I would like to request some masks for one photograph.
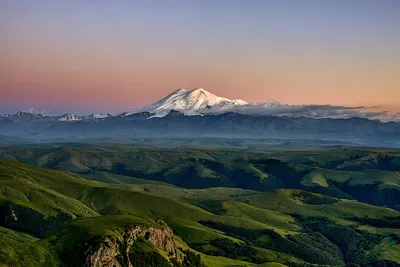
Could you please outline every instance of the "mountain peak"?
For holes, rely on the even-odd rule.
[[[112,117],[112,115],[108,113],[94,113],[92,114],[91,114],[87,116],[85,116],[85,118],[90,119],[103,119],[107,118]]]
[[[208,101],[215,102],[223,100],[226,101],[224,100],[230,101],[229,99],[218,97],[202,88],[196,88],[198,89],[194,89],[189,92],[188,93],[186,97],[187,100],[193,102],[201,102]],[[202,104],[200,103],[199,103],[200,105]]]
[[[188,92],[187,89],[181,88],[180,88],[176,90],[171,93],[170,95],[179,94]]]
[[[225,109],[242,103],[248,103],[241,100],[232,100],[214,95],[203,88],[196,88],[189,91],[185,89],[180,89],[176,90],[162,99],[149,106],[136,110],[136,112],[140,112],[147,111],[155,114],[154,117],[163,117],[167,115],[172,110],[183,113],[185,115],[203,115],[204,113],[217,112],[221,109]]]
[[[211,94],[211,93],[207,91],[203,88],[196,88],[192,90],[188,93],[196,95],[201,94],[202,94],[206,95]]]
[[[25,116],[29,114],[29,113],[21,111],[18,111],[18,112],[13,115],[16,116]]]
[[[73,114],[67,113],[62,115],[57,118],[60,121],[77,121],[81,120],[81,118]]]
[[[45,115],[38,113],[32,113],[23,111],[19,111],[13,115],[11,116],[18,117],[45,117]]]

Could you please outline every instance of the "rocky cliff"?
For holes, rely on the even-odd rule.
[[[157,225],[153,226],[133,225],[129,227],[118,237],[107,237],[101,242],[90,246],[86,252],[86,266],[91,267],[120,267],[125,266],[134,267],[131,262],[129,255],[130,250],[132,245],[136,242],[138,238],[143,237],[160,249],[168,253],[170,257],[181,261],[181,257],[174,241],[172,229],[163,221],[157,221]]]

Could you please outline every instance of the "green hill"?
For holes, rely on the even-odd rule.
[[[0,160],[0,228],[5,238],[1,240],[0,263],[5,266],[85,266],[89,257],[83,252],[91,251],[91,261],[106,259],[105,255],[114,255],[111,259],[123,264],[138,258],[143,266],[166,266],[184,264],[185,257],[209,266],[299,266],[308,264],[341,266],[347,264],[374,266],[383,266],[400,263],[395,251],[400,246],[398,224],[400,213],[394,210],[370,205],[351,200],[345,200],[300,190],[278,189],[261,193],[256,191],[233,188],[186,189],[164,183],[120,177],[108,176],[120,182],[90,180],[75,174],[29,165],[11,160]],[[162,237],[174,246],[163,246],[151,236],[159,228],[169,233]],[[126,253],[121,252],[134,229],[141,229]],[[256,170],[263,170],[258,164]],[[166,223],[157,223],[160,219]],[[272,170],[278,171],[280,167]]]
[[[35,148],[28,147],[0,149],[0,157],[6,158],[54,169],[73,172],[83,176],[88,179],[113,184],[129,185],[148,184],[152,181],[153,187],[169,184],[188,189],[196,189],[220,187],[237,188],[262,192],[266,190],[292,188],[314,192],[338,198],[352,199],[371,204],[400,209],[400,154],[398,150],[364,148],[347,148],[307,151],[277,151],[269,152],[263,151],[253,152],[237,149],[203,149],[199,148],[177,149],[171,149],[151,148],[116,145],[83,145],[81,146],[43,146]],[[131,186],[132,190],[140,190],[140,188]]]

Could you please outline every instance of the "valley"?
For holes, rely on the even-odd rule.
[[[125,1],[54,1],[0,0],[0,92],[0,267],[400,267],[400,0],[352,0],[318,1],[313,0],[257,1],[218,0],[188,1],[143,0]]]
[[[101,266],[124,265],[139,261],[146,266],[340,266],[348,265],[369,266],[398,266],[400,243],[399,180],[400,152],[394,149],[385,149],[353,147],[293,151],[275,150],[249,151],[231,148],[220,149],[204,148],[157,148],[113,144],[55,145],[47,146],[28,146],[6,147],[0,149],[0,199],[2,243],[0,247],[0,265],[9,266]]]

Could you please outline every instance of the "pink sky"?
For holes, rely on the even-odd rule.
[[[158,62],[151,58],[143,62],[154,62],[148,66],[141,64],[142,68],[123,66],[117,69],[105,59],[86,58],[85,61],[93,63],[82,66],[81,61],[61,56],[36,59],[27,54],[20,58],[14,57],[7,59],[11,64],[1,68],[0,105],[13,103],[17,106],[50,108],[63,107],[87,107],[119,111],[132,109],[154,102],[176,89],[202,87],[220,96],[261,102],[273,98],[283,103],[296,104],[372,105],[381,105],[393,111],[399,108],[400,86],[396,68],[384,70],[369,68],[359,68],[352,70],[350,68],[330,66],[306,66],[301,69],[293,65],[280,68],[266,65],[247,68],[245,64],[241,66],[213,66],[177,63],[173,61]],[[59,65],[53,65],[47,61],[57,61]],[[116,58],[123,58],[123,55],[115,55]]]
[[[173,9],[136,6],[108,6],[104,3],[94,6],[86,6],[77,2],[67,6],[48,1],[33,6],[24,1],[5,1],[0,4],[0,62],[0,107],[19,109],[26,108],[53,109],[93,109],[119,112],[129,110],[152,103],[179,88],[191,89],[201,87],[219,96],[262,102],[272,98],[283,103],[294,104],[317,104],[381,106],[393,112],[400,111],[400,27],[398,10],[389,2],[380,5],[370,4],[360,7],[344,1],[328,7],[324,5],[291,8],[293,5],[270,7],[263,2],[250,6],[235,4],[214,7],[207,1],[201,7],[184,4]]]

